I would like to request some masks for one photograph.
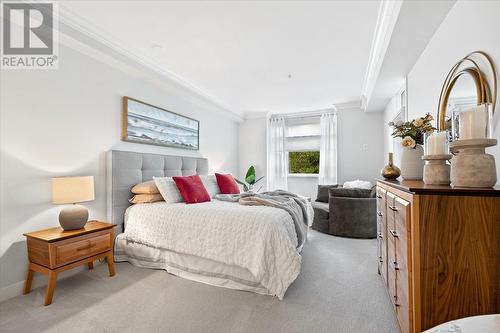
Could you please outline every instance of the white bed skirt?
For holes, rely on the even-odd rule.
[[[233,265],[229,265],[208,259],[186,254],[182,254],[163,249],[156,248],[126,240],[124,234],[120,234],[115,238],[114,253],[114,258],[116,262],[129,262],[135,266],[144,268],[163,269],[169,273],[183,278],[211,285],[238,290],[249,291],[265,295],[273,295],[259,283],[247,269]]]

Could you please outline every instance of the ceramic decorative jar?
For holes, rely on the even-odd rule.
[[[476,187],[481,188],[494,186],[497,182],[497,175],[495,159],[493,155],[486,153],[485,148],[492,147],[497,145],[497,139],[468,139],[464,140],[456,140],[449,145],[455,154],[451,160],[451,172],[450,176],[452,186],[457,187]]]
[[[424,161],[422,159],[423,154],[424,156],[424,151],[422,145],[415,145],[414,148],[407,147],[403,147],[401,157],[401,177],[406,180],[422,180],[423,176]]]

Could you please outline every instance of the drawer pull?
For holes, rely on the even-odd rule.
[[[379,199],[382,199],[382,196],[378,194],[375,196]]]
[[[394,303],[395,307],[399,307],[400,305],[397,301],[398,298],[397,295],[392,296],[394,297]]]
[[[389,205],[389,209],[391,209],[393,211],[398,211],[397,207],[395,206]]]
[[[393,267],[395,271],[399,271],[400,269],[397,261],[394,261],[393,263]]]
[[[383,239],[384,238],[381,232],[379,232],[378,235],[379,238]]]
[[[77,248],[76,251],[81,251],[86,250],[92,248],[92,245],[90,244],[87,245],[82,247]]]
[[[380,218],[381,217],[384,215],[380,212],[377,212],[377,214]]]
[[[399,234],[395,231],[397,230],[389,230],[389,231],[393,237],[398,238],[399,236]]]

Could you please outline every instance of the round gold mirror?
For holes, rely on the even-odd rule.
[[[470,68],[458,72],[451,82],[443,97],[442,104],[443,110],[439,111],[445,115],[445,123],[444,128],[451,131],[455,130],[458,131],[458,122],[457,113],[460,109],[479,105],[485,102],[484,95],[482,90],[480,77],[477,72]],[[458,137],[458,133],[452,133],[452,137],[454,138]]]
[[[452,130],[452,128],[458,128],[458,126],[452,126],[453,121],[457,121],[456,116],[456,112],[460,108],[479,105],[485,103],[491,103],[494,111],[496,100],[496,95],[497,85],[495,68],[489,56],[480,51],[476,51],[469,54],[454,65],[448,74],[442,88],[439,101],[438,116],[438,130]],[[485,59],[489,67],[490,74],[493,78],[493,95],[491,94],[490,87],[486,78],[487,77],[479,66],[480,63],[478,57]],[[457,133],[452,133],[453,138],[457,138]],[[471,66],[464,69],[464,65]]]

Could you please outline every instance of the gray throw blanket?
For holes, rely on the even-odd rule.
[[[298,244],[297,248],[300,253],[307,238],[307,227],[309,226],[312,219],[312,210],[309,203],[306,198],[302,197],[290,192],[282,190],[276,190],[261,193],[247,192],[239,194],[219,194],[215,196],[215,199],[224,201],[237,202],[242,205],[267,206],[282,209],[289,213],[293,220],[297,236]]]

